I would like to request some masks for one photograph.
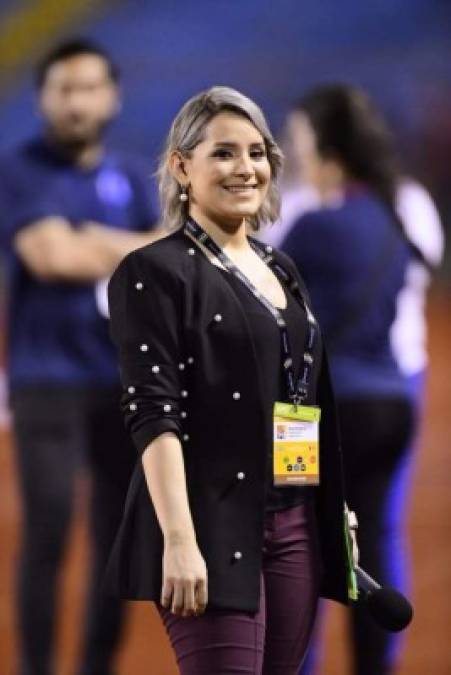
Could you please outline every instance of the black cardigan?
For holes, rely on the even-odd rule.
[[[272,443],[272,401],[266,400],[259,378],[259,368],[245,312],[229,284],[195,244],[180,230],[166,238],[133,252],[122,261],[108,285],[112,337],[118,349],[124,390],[123,405],[127,426],[140,453],[162,432],[171,431],[178,435],[182,444],[190,506],[199,547],[208,565],[209,606],[254,612],[258,610],[265,506],[265,485],[266,459]],[[137,461],[133,474],[120,527],[107,569],[107,590],[124,598],[160,600],[162,574],[162,535],[147,488],[141,461]],[[315,491],[323,567],[322,595],[346,603],[347,599],[343,529],[343,497],[342,468],[334,405],[326,359],[324,354],[317,392],[322,411],[321,430],[321,486]],[[283,266],[304,287],[292,260],[274,249],[272,262]]]

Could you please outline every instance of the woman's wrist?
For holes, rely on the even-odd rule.
[[[164,537],[164,542],[165,546],[170,546],[187,545],[191,544],[197,546],[197,543],[195,533],[192,525],[191,527],[181,528],[177,528],[169,530],[163,533]]]

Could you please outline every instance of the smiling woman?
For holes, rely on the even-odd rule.
[[[188,194],[191,207],[191,215],[197,220],[208,215],[209,220],[219,221],[227,227],[236,223],[240,224],[244,218],[254,216],[258,211],[266,196],[271,178],[271,170],[263,137],[250,121],[232,112],[221,112],[207,126],[204,139],[187,157],[175,150],[170,156],[170,166],[174,174]]]
[[[347,600],[340,454],[326,363],[322,356],[321,337],[298,272],[290,259],[247,236],[247,229],[278,217],[277,177],[283,160],[258,106],[237,91],[218,86],[187,101],[173,123],[160,168],[160,191],[165,224],[178,230],[161,241],[134,252],[121,263],[108,286],[113,337],[119,350],[124,389],[123,406],[128,429],[141,456],[132,478],[126,511],[108,568],[109,585],[124,598],[155,600],[174,648],[182,675],[245,673],[252,675],[297,675],[309,640],[319,593],[343,602]],[[273,425],[287,430],[288,447],[282,437],[273,438]],[[319,482],[318,445],[320,438],[322,475]],[[301,428],[309,440],[294,438]]]
[[[191,197],[201,199],[200,195],[193,196],[193,188],[187,176],[176,170],[175,153],[182,173],[184,169],[184,162],[193,161],[193,152],[196,148],[195,165],[202,171],[199,162],[204,160],[204,169],[214,172],[217,181],[221,181],[221,189],[228,185],[231,192],[235,183],[241,190],[242,185],[254,194],[254,199],[258,201],[257,208],[254,203],[245,215],[250,225],[256,229],[264,222],[274,222],[278,217],[280,204],[277,181],[282,165],[282,154],[274,140],[261,111],[255,103],[237,91],[224,87],[214,87],[207,92],[190,99],[180,111],[169,132],[165,151],[160,162],[160,194],[165,222],[170,228],[183,225],[189,210],[187,202],[179,199],[182,190],[191,187]],[[262,184],[261,172],[266,172]],[[239,171],[233,175],[236,170],[237,160]]]

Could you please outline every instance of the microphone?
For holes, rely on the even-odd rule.
[[[370,613],[375,621],[384,629],[393,632],[398,632],[406,628],[411,622],[413,615],[413,608],[406,598],[399,592],[392,588],[388,587],[382,587],[360,567],[355,566],[354,571],[356,575],[357,583],[359,590],[363,591],[366,604]]]

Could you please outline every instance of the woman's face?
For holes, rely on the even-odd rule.
[[[260,208],[266,196],[271,181],[271,170],[263,137],[248,119],[231,112],[222,112],[215,116],[206,127],[204,140],[196,146],[188,158],[183,160],[183,166],[189,187],[190,213],[195,219],[207,218],[220,225],[239,225],[247,218],[256,214]]]
[[[289,115],[287,125],[289,141],[293,155],[293,158],[300,175],[301,181],[321,190],[323,182],[324,176],[325,161],[318,152],[316,136],[307,116],[300,112],[294,112]]]

